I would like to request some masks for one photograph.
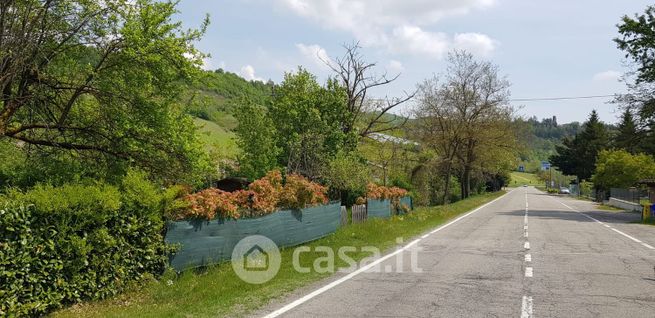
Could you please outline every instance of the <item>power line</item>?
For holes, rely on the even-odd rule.
[[[616,97],[616,93],[611,95],[597,95],[583,96],[561,97],[556,97],[534,98],[529,98],[511,99],[508,101],[515,102],[539,101],[550,101],[565,100],[586,99],[601,98],[612,97]]]

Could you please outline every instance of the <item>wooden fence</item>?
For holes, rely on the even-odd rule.
[[[344,226],[348,224],[348,212],[346,206],[341,206],[341,215],[340,220],[341,226]]]
[[[366,205],[355,205],[353,206],[352,207],[352,223],[354,224],[364,222],[368,218]]]

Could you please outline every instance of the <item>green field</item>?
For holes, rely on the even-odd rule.
[[[247,284],[237,277],[228,262],[202,271],[188,271],[177,277],[174,273],[168,273],[161,280],[145,283],[140,289],[125,293],[108,300],[77,305],[54,313],[54,317],[207,317],[242,316],[266,304],[273,299],[281,297],[296,289],[329,276],[329,273],[301,273],[294,271],[292,263],[292,247],[281,250],[282,262],[280,270],[275,278],[270,281],[260,285]],[[364,223],[342,227],[333,234],[307,244],[313,252],[303,253],[302,266],[309,266],[320,257],[325,257],[325,253],[313,250],[318,246],[325,246],[335,250],[343,246],[353,246],[359,251],[350,254],[356,261],[372,255],[360,249],[364,246],[374,246],[384,251],[396,247],[396,238],[402,238],[404,242],[409,242],[412,238],[440,225],[457,216],[501,196],[504,191],[475,196],[446,206],[422,207],[409,214],[388,219],[372,219]],[[335,263],[336,268],[348,266],[342,260],[336,258]]]
[[[535,175],[530,173],[520,172],[513,172],[512,171],[511,176],[510,186],[518,186],[527,185],[536,186],[540,186],[544,185],[544,182],[538,179],[539,178]]]
[[[199,129],[199,134],[202,141],[205,145],[206,149],[212,153],[224,158],[234,158],[238,152],[238,147],[235,141],[235,134],[227,129],[213,122],[198,118],[194,118],[194,122]]]

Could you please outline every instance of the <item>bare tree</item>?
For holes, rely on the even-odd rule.
[[[412,99],[417,92],[405,93],[403,97],[386,97],[379,99],[370,98],[371,90],[391,83],[398,79],[400,74],[389,76],[385,72],[377,76],[374,71],[377,64],[366,61],[360,52],[361,46],[357,43],[343,45],[346,51],[343,56],[336,58],[334,62],[324,60],[323,62],[335,72],[337,80],[345,87],[347,94],[347,108],[351,115],[348,121],[342,124],[343,132],[350,132],[355,130],[357,125],[361,123],[363,128],[358,131],[359,136],[365,137],[373,133],[379,133],[396,129],[406,124],[407,118],[398,121],[396,116],[386,116],[393,109]]]

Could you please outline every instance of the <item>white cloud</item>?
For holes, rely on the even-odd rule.
[[[387,64],[386,68],[388,72],[392,73],[393,74],[402,73],[400,72],[404,71],[404,67],[400,61],[394,60],[390,60]]]
[[[239,75],[245,79],[251,81],[253,80],[258,81],[262,81],[263,83],[263,79],[256,76],[254,67],[250,65],[246,65],[242,67],[241,68],[239,74]]]
[[[331,64],[334,63],[328,55],[325,49],[320,46],[316,44],[308,45],[300,43],[295,45],[299,51],[304,58],[310,61],[320,68],[327,69],[328,67],[327,63]]]
[[[596,74],[593,76],[593,80],[596,81],[618,81],[622,74],[620,72],[612,70],[608,70]]]
[[[476,33],[462,33],[454,35],[454,40],[453,47],[457,49],[464,50],[475,55],[484,57],[489,55],[493,52],[497,45],[497,41],[493,40],[488,36],[484,34]]]
[[[443,33],[437,33],[427,32],[416,26],[402,26],[393,29],[392,35],[387,44],[388,48],[391,52],[400,53],[420,54],[435,57],[441,57],[448,51],[449,43],[447,36]]]
[[[402,1],[392,0],[277,0],[282,6],[300,16],[313,21],[326,28],[342,30],[349,32],[364,45],[383,47],[391,52],[402,53],[420,54],[441,58],[447,50],[454,48],[463,48],[471,50],[475,54],[489,55],[496,46],[494,41],[486,35],[478,33],[469,33],[457,34],[454,38],[444,33],[427,31],[424,27],[436,23],[445,17],[465,14],[473,10],[486,8],[495,4],[496,0],[406,0]]]

